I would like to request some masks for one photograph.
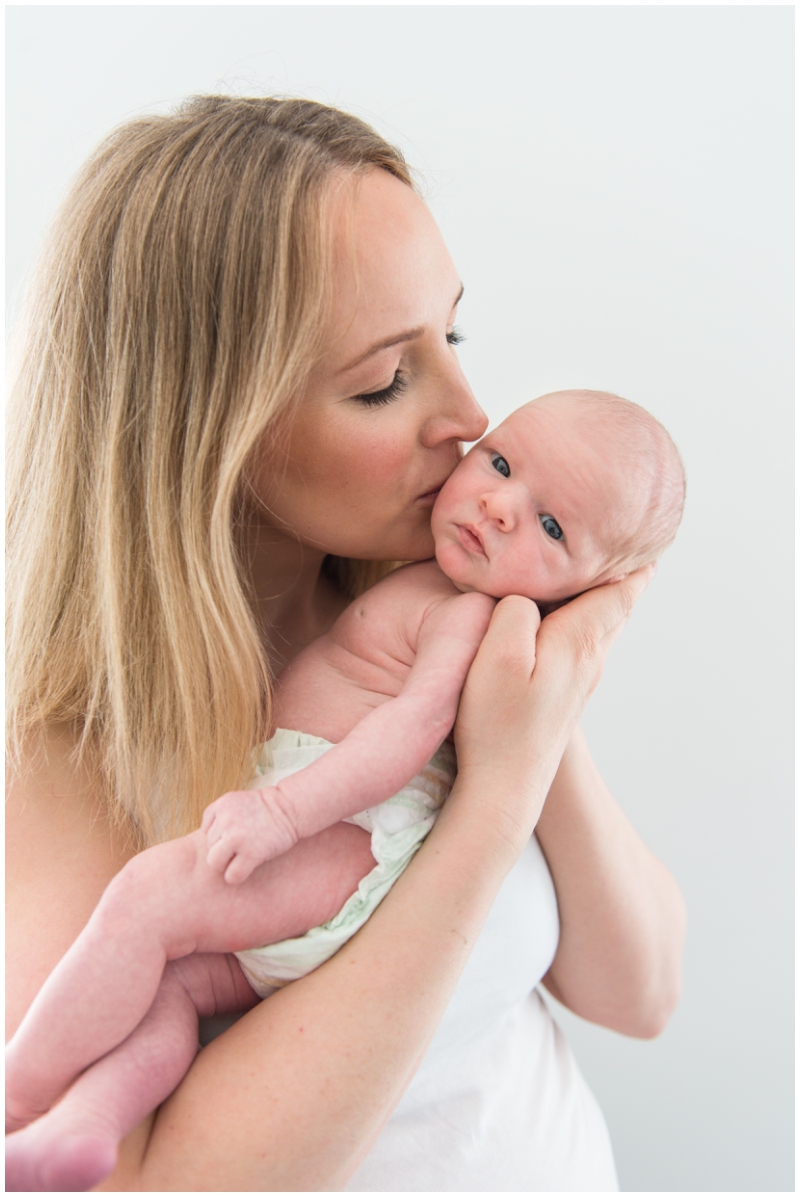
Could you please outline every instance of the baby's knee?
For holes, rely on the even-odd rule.
[[[95,913],[101,923],[109,919],[117,924],[132,917],[138,920],[149,911],[162,913],[173,905],[177,896],[185,891],[185,883],[196,867],[198,850],[194,835],[151,847],[131,858],[109,884]]]

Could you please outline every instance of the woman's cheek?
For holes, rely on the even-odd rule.
[[[366,468],[360,471],[365,485],[376,503],[383,501],[390,501],[403,492],[403,481],[408,472],[410,454],[404,452],[401,445],[392,445],[378,444],[367,455]]]

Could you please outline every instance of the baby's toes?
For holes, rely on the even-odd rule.
[[[15,1083],[14,1068],[14,1059],[9,1048],[7,1050],[6,1074],[5,1117],[5,1134],[8,1135],[21,1130],[47,1113],[48,1107],[25,1098],[25,1089]]]
[[[107,1140],[88,1136],[70,1136],[35,1134],[33,1127],[29,1130],[6,1138],[6,1192],[25,1191],[87,1191],[106,1177],[114,1168],[117,1156],[116,1144]]]

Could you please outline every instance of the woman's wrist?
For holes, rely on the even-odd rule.
[[[201,1053],[185,1079],[159,1113],[145,1151],[122,1182],[131,1190],[219,1189],[224,1191],[339,1190],[347,1183],[392,1112],[419,1065],[497,894],[517,856],[503,837],[485,826],[473,786],[459,782],[421,850],[364,927],[326,964],[261,1004]],[[266,1051],[270,1068],[260,1071],[253,1061]]]
[[[561,936],[557,956],[545,982],[548,989],[575,1013],[625,1034],[646,1037],[659,1033],[673,1010],[679,994],[684,921],[683,902],[675,881],[639,838],[599,775],[582,734],[578,729],[570,740],[549,794],[536,832],[555,881],[561,920]]]
[[[489,628],[471,668],[463,691],[454,734],[461,778],[469,775],[493,793],[499,777],[535,807],[534,823],[543,802],[542,789],[548,789],[570,737],[591,694],[600,679],[605,656],[627,620],[634,603],[652,576],[652,570],[643,568],[620,582],[593,589],[541,621],[535,603],[513,595],[498,602]]]

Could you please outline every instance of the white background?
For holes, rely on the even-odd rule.
[[[629,1190],[776,1191],[793,1189],[790,724],[791,489],[792,7],[775,7],[191,6],[12,6],[8,8],[8,268],[12,308],[43,231],[75,168],[99,139],[119,121],[199,91],[298,94],[350,108],[401,145],[416,168],[467,286],[461,315],[464,367],[493,424],[528,397],[566,386],[608,388],[644,404],[666,423],[683,451],[690,482],[685,524],[615,653],[583,723],[602,770],[636,826],[682,882],[690,910],[684,1001],[666,1033],[655,1043],[631,1042],[562,1014],[580,1061],[608,1117],[623,1187]]]

